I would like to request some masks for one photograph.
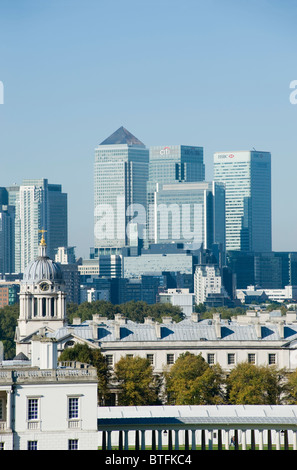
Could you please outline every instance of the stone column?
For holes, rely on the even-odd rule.
[[[259,432],[259,450],[263,450],[263,431],[261,430],[257,431]]]
[[[12,400],[11,398],[12,396],[12,392],[13,391],[9,390],[6,395],[7,397],[6,414],[6,423],[7,429],[11,429],[11,412],[12,408],[11,404]]]
[[[50,317],[51,307],[50,298],[46,298],[46,304],[47,302],[46,309],[46,316],[49,317]]]
[[[39,318],[42,317],[42,298],[38,298],[37,301],[38,299],[38,304],[37,315]]]
[[[211,430],[212,431],[208,431],[208,449],[211,450],[213,449],[213,431]]]
[[[229,430],[225,430],[225,449],[228,450],[229,450],[229,443],[230,445],[229,438]]]
[[[242,430],[242,450],[246,450],[246,430]]]
[[[297,450],[297,431],[293,431],[293,450]]]
[[[280,450],[280,431],[276,431],[276,450]]]

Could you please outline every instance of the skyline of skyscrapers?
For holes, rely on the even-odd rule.
[[[94,246],[90,248],[90,259],[102,256],[127,256],[123,249],[139,248],[140,238],[143,242],[141,247],[146,248],[151,244],[163,244],[164,249],[171,243],[183,243],[186,249],[199,249],[202,243],[203,248],[212,250],[212,245],[216,245],[215,249],[251,252],[271,252],[271,156],[269,152],[246,151],[229,153],[215,152],[214,157],[214,181],[205,181],[204,149],[200,146],[175,145],[147,147],[124,127],[120,127],[99,145],[95,148],[94,171]],[[8,251],[14,261],[6,261],[5,271],[23,272],[27,264],[36,256],[40,229],[47,230],[48,255],[54,260],[56,248],[68,246],[67,196],[59,184],[49,184],[47,179],[26,179],[19,185],[8,186],[2,190],[0,218],[3,230],[0,234],[0,265],[4,266],[4,249],[8,260]],[[162,236],[161,227],[164,221],[167,225],[166,237]],[[159,212],[160,206],[169,209],[164,215]],[[7,238],[14,247],[13,251],[8,249]],[[173,206],[179,210],[175,214],[169,213]],[[131,222],[132,229],[129,234],[127,228]],[[133,250],[133,256],[141,252]],[[98,223],[100,228],[98,237]]]

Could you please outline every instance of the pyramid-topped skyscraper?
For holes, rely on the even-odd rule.
[[[149,149],[136,137],[122,126],[99,144],[95,151],[94,178],[94,242],[95,256],[106,255],[119,255],[124,246],[138,246],[140,233],[142,237],[146,216],[146,184],[148,179],[149,163]],[[137,223],[131,224],[132,219],[137,216],[133,208],[134,204],[142,208],[142,219],[138,218]]]
[[[117,145],[119,144],[131,146],[136,146],[145,147],[145,145],[137,138],[126,129],[122,126],[112,134],[99,145]]]

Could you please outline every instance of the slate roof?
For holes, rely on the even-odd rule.
[[[264,343],[279,341],[286,343],[291,341],[297,339],[297,324],[284,325],[284,339],[280,336],[277,323],[268,323],[261,325],[262,335],[261,339],[258,338],[255,325],[253,324],[241,324],[235,321],[221,321],[221,339],[217,339],[214,322],[210,320],[206,320],[195,322],[190,319],[186,319],[178,323],[161,323],[161,338],[157,338],[155,324],[136,323],[127,319],[121,326],[121,335],[119,341],[115,335],[115,324],[114,320],[106,320],[102,323],[98,323],[98,333],[97,338],[93,338],[93,330],[92,321],[86,321],[79,325],[71,325],[71,332],[76,336],[88,341],[99,341],[103,347],[105,342],[118,342],[122,343],[129,342],[181,342],[185,343],[195,341],[220,341],[224,343],[232,341],[258,341]],[[69,335],[70,331],[69,326],[64,326],[51,335],[58,340]]]

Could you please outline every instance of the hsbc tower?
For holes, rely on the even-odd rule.
[[[234,250],[260,252],[268,252],[272,250],[272,231],[271,208],[271,154],[268,152],[250,151],[238,151],[234,152],[216,152],[214,155],[214,181],[225,183],[226,244],[226,250]]]

